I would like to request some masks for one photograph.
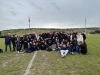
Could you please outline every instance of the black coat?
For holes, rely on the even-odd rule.
[[[17,37],[12,37],[12,44],[15,44],[16,38]]]
[[[5,44],[9,45],[10,43],[11,45],[12,38],[10,36],[6,36],[5,39]]]
[[[81,49],[81,53],[84,54],[88,53],[87,52],[87,45],[85,43],[80,45]]]
[[[84,40],[86,40],[86,35],[83,33],[82,35]]]

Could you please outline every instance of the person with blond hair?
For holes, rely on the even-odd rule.
[[[79,34],[78,32],[77,36],[77,40],[78,44],[79,42],[83,42],[83,37],[80,32]]]
[[[79,34],[78,32],[77,39],[77,45],[76,52],[81,53],[81,50],[80,45],[83,41],[83,37],[80,32]]]

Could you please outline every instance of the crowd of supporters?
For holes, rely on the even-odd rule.
[[[38,34],[34,33],[28,34],[23,35],[23,37],[13,35],[12,37],[10,33],[9,32],[7,36],[5,36],[5,50],[7,53],[7,48],[9,45],[10,51],[14,50],[12,51],[17,51],[19,53],[21,51],[25,51],[23,52],[28,53],[39,50],[45,50],[50,51],[54,50],[60,52],[62,57],[66,56],[68,52],[69,53],[74,54],[74,52],[77,52],[82,54],[86,54],[87,50],[87,46],[85,41],[86,39],[86,34],[85,36],[84,32],[78,32],[74,31],[69,33],[61,32],[54,32],[56,31],[52,32]],[[12,50],[11,46],[12,44],[13,48]]]

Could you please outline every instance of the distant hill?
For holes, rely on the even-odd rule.
[[[31,28],[30,31],[31,34],[33,32],[38,33],[49,32],[58,31],[62,31],[70,33],[68,32],[75,30],[79,32],[80,31],[85,31],[85,29],[83,28],[67,28],[63,29],[57,28]],[[7,33],[11,33],[12,35],[16,34],[17,35],[24,35],[25,33],[29,33],[29,29],[27,28],[23,29],[25,28],[21,29],[16,29],[2,30],[1,33],[2,35],[6,35]],[[90,28],[86,28],[86,32],[89,33],[90,33],[91,31],[100,30],[100,27],[88,27]]]

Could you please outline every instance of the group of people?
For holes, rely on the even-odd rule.
[[[77,52],[82,54],[86,54],[87,52],[87,45],[85,41],[86,39],[86,34],[85,36],[84,32],[78,32],[74,31],[69,33],[61,32],[57,32],[53,31],[55,32],[50,32],[37,34],[33,32],[34,33],[28,34],[23,35],[23,37],[17,36],[17,38],[14,34],[12,37],[10,33],[9,32],[7,36],[5,36],[5,50],[7,53],[7,48],[9,45],[10,51],[12,51],[11,46],[11,42],[13,46],[13,51],[17,51],[19,53],[23,48],[25,53],[29,53],[37,50],[45,50],[50,51],[54,50],[58,52],[60,52],[61,56],[63,57],[67,55],[69,53],[74,54],[74,52]]]

